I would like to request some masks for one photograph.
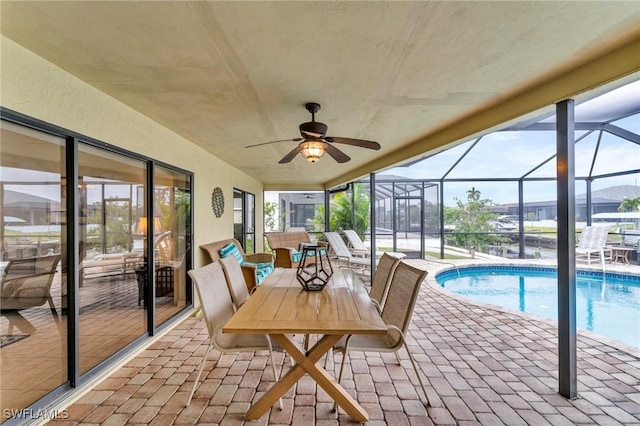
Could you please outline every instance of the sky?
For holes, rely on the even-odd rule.
[[[431,157],[406,167],[394,167],[378,174],[379,179],[385,175],[394,175],[414,179],[438,179],[491,178],[548,177],[556,179],[556,136],[554,131],[499,131],[463,143]],[[576,140],[581,139],[575,145],[575,177],[597,176],[616,172],[640,169],[640,145],[605,132],[600,136],[600,132],[575,131]],[[628,85],[595,99],[576,106],[575,111],[576,122],[582,118],[592,120],[604,120],[606,115],[602,108],[616,109],[615,114],[620,114],[621,105],[636,113],[611,124],[640,135],[640,80]],[[497,204],[518,202],[518,182],[485,182],[445,183],[445,205],[455,205],[454,197],[466,200],[466,192],[473,187],[480,191],[483,198],[488,198]],[[543,182],[530,182],[524,185],[525,202],[552,200],[556,198],[556,185],[555,181]],[[621,185],[640,185],[640,173],[623,176],[593,180],[592,190]],[[577,181],[575,191],[576,195],[586,193],[585,181]],[[465,155],[475,141],[479,142]],[[553,121],[552,116],[543,121]]]

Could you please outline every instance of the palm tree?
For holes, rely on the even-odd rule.
[[[621,212],[640,210],[640,197],[637,197],[633,198],[624,198],[622,202],[620,204],[618,208],[618,211],[623,211]]]
[[[338,193],[331,201],[330,208],[330,223],[329,229],[332,231],[341,231],[347,229],[353,229],[363,239],[366,232],[369,226],[370,212],[370,201],[367,192],[367,187],[361,183],[357,183],[353,185],[353,199],[353,206],[351,193],[345,192]],[[315,210],[315,214],[312,220],[314,230],[319,231],[324,230],[324,206],[317,206]]]

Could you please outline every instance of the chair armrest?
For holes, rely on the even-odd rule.
[[[361,257],[369,257],[369,253],[367,250],[363,249],[361,249],[349,248],[350,253],[354,256]]]
[[[257,263],[251,262],[246,262],[241,265],[241,267],[244,271],[245,269],[253,272],[254,274],[257,269]]]
[[[274,257],[272,254],[268,253],[257,253],[249,255],[245,255],[245,261],[253,263],[274,263]]]
[[[291,247],[281,247],[283,248],[278,248],[274,249],[275,253],[276,253],[276,257],[279,255],[289,257],[294,253],[298,251],[295,248]]]

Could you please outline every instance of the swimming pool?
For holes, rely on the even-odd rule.
[[[462,267],[458,269],[449,270],[436,275],[436,280],[443,288],[467,298],[549,318],[557,321],[557,272],[556,268],[540,267],[521,267],[493,265],[487,266]],[[603,272],[587,271],[578,271],[576,285],[576,315],[577,327],[612,338],[636,347],[640,347],[640,276],[607,273],[603,280]]]

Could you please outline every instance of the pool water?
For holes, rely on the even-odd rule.
[[[436,280],[443,288],[467,298],[549,318],[557,321],[557,271],[553,268],[491,266],[493,267],[472,267],[446,271],[437,275]],[[593,272],[579,271],[576,284],[576,315],[577,327],[611,338],[636,347],[640,347],[640,277],[606,273],[604,278],[602,272]]]

